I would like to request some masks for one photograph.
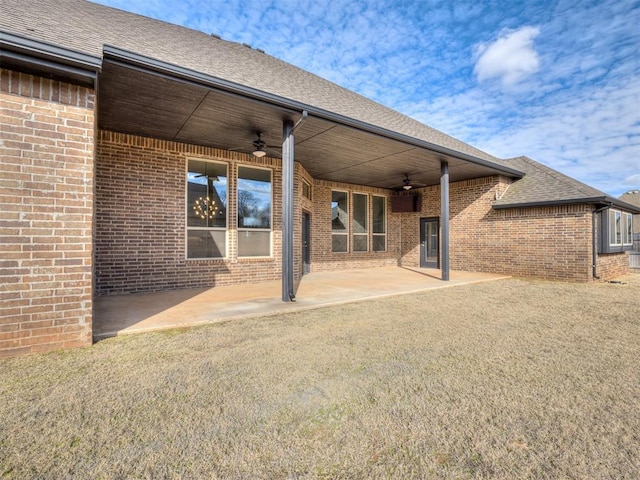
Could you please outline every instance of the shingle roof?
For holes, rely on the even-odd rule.
[[[635,210],[632,206],[623,201],[613,198],[601,191],[550,168],[527,157],[522,156],[501,161],[505,165],[523,172],[525,176],[511,184],[503,196],[494,204],[494,208],[502,208],[522,206],[581,203],[605,204],[610,203]]]
[[[2,14],[0,18],[0,31],[49,44],[101,59],[105,45],[118,48],[276,96],[304,104],[455,151],[501,166],[525,172],[526,176],[513,184],[495,206],[501,208],[511,205],[566,203],[588,199],[611,199],[606,194],[525,157],[501,160],[413,119],[317,76],[250,47],[218,38],[201,32],[82,0],[2,0]]]
[[[631,190],[619,197],[620,200],[629,204],[634,205],[638,207],[640,207],[640,190]]]
[[[415,120],[319,77],[264,53],[241,44],[231,42],[194,30],[81,0],[2,0],[1,30],[101,58],[105,44],[229,81],[277,96],[317,107],[343,116],[405,135],[500,165],[495,157]]]

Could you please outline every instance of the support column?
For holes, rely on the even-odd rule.
[[[441,221],[442,225],[441,230],[441,248],[442,258],[441,279],[444,281],[449,281],[450,277],[449,246],[449,177],[448,162],[444,160],[441,160],[441,178],[440,182],[441,192]]]
[[[283,125],[282,173],[282,302],[290,302],[295,300],[293,266],[293,215],[294,193],[294,125],[292,120],[284,120]]]

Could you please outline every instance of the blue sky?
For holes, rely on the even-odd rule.
[[[442,1],[420,0],[386,1],[330,0],[98,0],[101,3],[218,35],[227,40],[247,43],[267,53],[344,86],[501,158],[525,155],[614,196],[640,187],[640,0],[483,1],[471,0]]]

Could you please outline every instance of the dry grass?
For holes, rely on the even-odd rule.
[[[103,341],[90,348],[0,362],[0,477],[5,478],[234,478],[261,479],[295,478],[600,479],[637,479],[640,472],[640,275],[625,277],[626,285],[598,284],[584,285],[510,280],[453,288],[263,319],[239,321],[185,330],[123,337]]]

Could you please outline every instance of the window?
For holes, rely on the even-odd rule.
[[[599,213],[597,227],[599,233],[597,237],[598,243],[598,253],[613,253],[631,250],[633,245],[633,214],[612,209],[606,209]]]
[[[373,229],[373,252],[382,252],[386,251],[386,198],[381,196],[374,196],[372,197],[373,215],[373,219],[372,223]]]
[[[227,212],[226,208],[227,194],[227,165],[223,163],[212,162],[199,160],[188,160],[187,171],[187,199],[186,206],[187,228],[187,258],[221,258],[226,256]]]
[[[348,196],[347,192],[339,191],[332,191],[331,207],[332,229],[332,252],[348,252],[348,232],[349,228],[348,219]]]
[[[355,193],[353,195],[353,252],[366,252],[369,250],[368,243],[369,238],[368,231],[368,195]]]
[[[632,214],[628,213],[623,213],[626,220],[624,230],[624,234],[623,245],[632,245],[633,241],[633,233],[632,218]]]
[[[622,245],[621,215],[621,211],[611,210],[609,212],[610,225],[609,226],[609,241],[610,245]]]
[[[302,188],[303,196],[308,199],[312,201],[312,196],[311,185],[307,182],[303,180],[302,183]]]
[[[238,220],[238,256],[243,257],[271,256],[271,235],[272,189],[271,174],[270,170],[244,166],[238,166],[237,204]]]

